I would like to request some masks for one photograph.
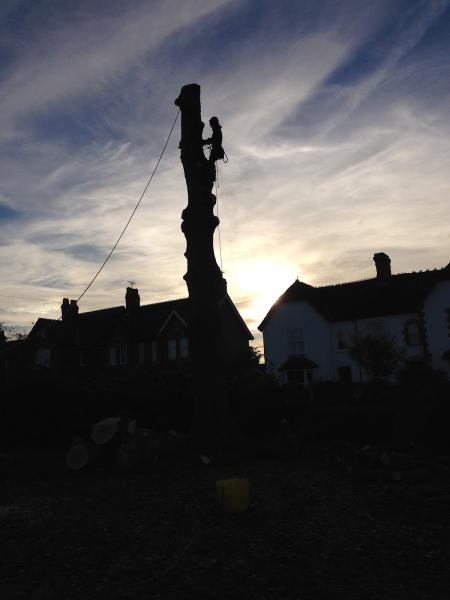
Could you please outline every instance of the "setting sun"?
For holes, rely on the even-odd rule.
[[[237,291],[237,295],[244,298],[248,298],[249,302],[242,310],[243,316],[249,322],[254,321],[255,328],[260,323],[269,309],[276,300],[295,279],[297,275],[294,266],[280,263],[270,260],[248,260],[240,263],[235,269],[233,273],[233,278]]]

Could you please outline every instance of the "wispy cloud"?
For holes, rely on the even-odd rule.
[[[112,3],[109,11],[96,2],[83,2],[64,19],[64,8],[42,10],[26,41],[15,33],[18,10],[27,10],[22,3],[13,4],[8,16],[12,25],[6,39],[13,58],[2,66],[0,129],[0,255],[5,294],[42,299],[41,303],[0,299],[0,321],[27,325],[38,316],[56,316],[62,296],[78,297],[110,250],[147,182],[177,109],[172,104],[182,85],[194,81],[201,83],[204,120],[216,113],[221,119],[229,163],[219,166],[219,203],[223,265],[231,294],[253,331],[274,299],[299,275],[306,282],[321,284],[372,276],[372,253],[382,250],[391,252],[394,272],[441,266],[449,261],[450,214],[449,3],[442,0],[427,2],[285,2],[224,1],[136,2]],[[115,254],[82,303],[82,310],[122,304],[127,280],[137,281],[143,303],[185,296],[185,241],[180,229],[180,214],[187,201],[177,147],[179,132],[175,134],[150,189]]]

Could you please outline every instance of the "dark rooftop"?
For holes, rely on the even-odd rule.
[[[381,281],[377,277],[369,279],[346,283],[316,287],[307,284],[296,280],[280,297],[271,308],[257,329],[262,331],[273,313],[283,304],[292,302],[305,301],[311,304],[327,321],[342,321],[360,318],[366,318],[416,312],[420,311],[427,296],[435,285],[441,281],[450,280],[450,263],[446,268],[392,275]]]

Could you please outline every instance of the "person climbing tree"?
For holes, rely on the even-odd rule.
[[[212,131],[212,136],[209,138],[203,141],[203,145],[211,145],[211,150],[210,154],[209,159],[210,164],[214,165],[217,160],[223,159],[225,154],[222,145],[222,128],[217,117],[213,116],[209,121]]]

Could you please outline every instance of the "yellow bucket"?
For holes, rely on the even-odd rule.
[[[249,507],[250,491],[248,479],[240,478],[231,478],[222,480],[216,482],[216,488],[219,501],[225,511],[230,512],[239,512],[244,511]]]

